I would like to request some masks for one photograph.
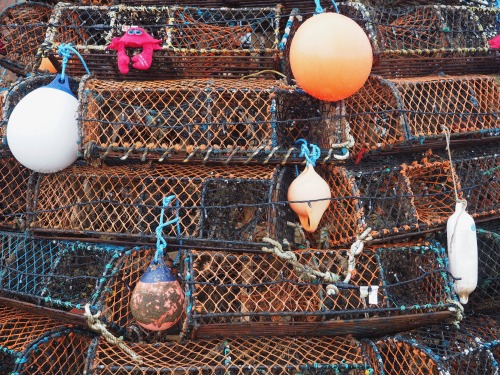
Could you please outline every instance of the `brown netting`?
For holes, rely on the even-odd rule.
[[[344,109],[342,103],[325,104],[293,88],[272,80],[239,80],[205,79],[150,81],[115,81],[100,79],[85,79],[80,88],[80,119],[83,135],[83,146],[86,156],[112,156],[166,159],[177,158],[188,160],[200,159],[224,161],[285,161],[298,157],[299,150],[295,143],[300,138],[307,139],[322,149],[324,157],[334,149],[345,147],[349,144],[349,132],[346,121],[342,117]]]
[[[21,3],[12,5],[3,10],[0,14],[0,65],[5,67],[19,74],[25,75],[31,71],[37,61],[37,52],[45,38],[45,32],[47,28],[52,9],[49,5],[33,2],[23,2]]]
[[[447,311],[450,287],[443,263],[445,255],[442,247],[423,245],[401,244],[394,247],[369,247],[359,256],[349,284],[337,284],[339,291],[330,296],[328,284],[313,281],[274,254],[258,253],[239,254],[230,252],[189,250],[186,260],[185,276],[188,298],[186,335],[196,338],[236,335],[308,335],[325,331],[335,332],[336,325],[354,319],[365,319],[408,314],[408,320],[414,319],[410,315],[425,312]],[[348,250],[330,250],[308,249],[294,251],[297,261],[305,267],[325,273],[331,272],[344,278],[347,272]],[[377,302],[371,302],[360,294],[361,286],[379,286]],[[394,331],[404,328],[407,323],[402,320],[392,323]]]
[[[407,374],[424,375],[432,374],[441,375],[445,374],[462,375],[479,375],[496,374],[500,368],[493,354],[498,349],[499,327],[495,319],[485,316],[468,316],[460,324],[460,328],[452,325],[435,325],[406,332],[374,341],[363,340],[363,346],[367,351],[376,375],[382,374],[393,375]]]
[[[229,78],[236,78],[256,72],[279,70],[279,33],[281,14],[281,6],[262,8],[199,8],[191,7],[148,5],[137,7],[123,5],[107,7],[91,6],[77,6],[59,3],[54,9],[44,46],[44,51],[55,58],[61,60],[57,55],[57,48],[62,43],[73,43],[85,61],[94,77],[109,79],[138,79],[199,78],[217,76]],[[156,39],[162,39],[161,50],[154,51],[153,63],[149,69],[145,71],[132,68],[126,76],[118,71],[116,52],[105,49],[114,37],[120,37],[124,34],[123,28],[131,25],[144,27],[148,33]],[[67,74],[79,77],[86,73],[79,59],[72,57],[67,67]],[[129,48],[127,53],[137,55],[142,50]],[[272,72],[267,72],[268,77],[276,77]]]
[[[320,223],[316,233],[307,237],[319,246],[336,246],[353,242],[369,226],[373,238],[386,240],[393,236],[397,237],[404,233],[416,233],[424,231],[441,229],[449,216],[453,213],[455,202],[454,186],[447,154],[435,152],[427,155],[418,162],[401,155],[364,161],[357,165],[349,164],[342,166],[325,166],[316,170],[328,181],[333,198]],[[454,152],[453,165],[457,178],[458,197],[469,201],[468,212],[478,219],[495,218],[499,213],[500,185],[498,181],[498,157],[495,145],[473,149],[465,149],[461,152]]]
[[[449,128],[452,138],[480,138],[490,136],[498,136],[500,132],[500,118],[499,114],[500,100],[500,88],[497,77],[481,75],[471,76],[440,76],[394,79],[386,79],[372,75],[365,85],[355,94],[345,100],[346,112],[350,125],[352,134],[356,141],[353,151],[354,154],[381,149],[386,150],[399,145],[410,145],[438,139],[444,140],[443,126]]]
[[[259,242],[266,234],[276,238],[291,238],[293,230],[285,225],[292,215],[288,206],[282,207],[270,204],[282,199],[293,175],[287,168],[260,166],[221,166],[177,164],[159,165],[133,164],[95,167],[87,166],[74,166],[53,174],[39,175],[33,197],[34,211],[30,225],[31,231],[48,234],[97,237],[101,239],[120,238],[153,242],[163,200],[166,196],[176,196],[172,204],[167,208],[165,221],[179,220],[163,230],[165,239],[189,239],[195,241],[218,241],[226,245],[234,241]]]
[[[356,20],[369,36],[373,47],[375,58],[372,72],[387,77],[404,77],[423,76],[441,73],[458,75],[480,73],[485,74],[499,72],[499,55],[489,48],[487,41],[496,35],[496,19],[499,9],[492,7],[472,7],[445,5],[401,6],[393,7],[365,5],[361,3],[348,2],[339,4],[341,13]]]
[[[270,337],[203,340],[160,344],[131,344],[130,346],[144,361],[140,364],[135,363],[119,349],[101,340],[96,350],[95,358],[91,362],[89,367],[94,375],[114,374],[149,374],[191,374],[195,373],[212,374],[285,374],[296,373],[319,374],[364,375],[370,368],[358,342],[350,336],[345,337],[318,337],[312,338],[296,337],[290,338]]]
[[[79,374],[83,373],[88,349],[92,339],[88,334],[65,327],[62,323],[53,319],[14,308],[0,305],[0,332],[1,340],[0,349],[2,353],[0,357],[0,374],[51,374],[56,375]]]
[[[4,152],[0,153],[0,227],[4,229],[22,231],[27,228],[26,217],[24,214],[28,211],[29,179],[30,181],[31,171],[20,164],[11,156]]]

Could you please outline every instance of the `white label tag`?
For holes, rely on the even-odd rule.
[[[371,286],[371,290],[369,293],[369,304],[378,304],[378,292],[379,286]]]
[[[368,286],[360,286],[360,297],[362,298],[366,298],[368,295]]]

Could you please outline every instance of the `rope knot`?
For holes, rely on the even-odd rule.
[[[308,165],[312,165],[314,167],[321,154],[321,150],[320,149],[317,145],[312,144],[312,143],[308,145],[307,141],[305,139],[301,138],[302,139],[298,139],[295,143],[300,145],[300,152],[299,157],[303,157],[305,158]],[[310,151],[308,147],[312,148],[311,149]]]

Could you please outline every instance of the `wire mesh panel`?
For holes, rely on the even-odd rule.
[[[460,329],[453,325],[435,325],[383,338],[376,341],[364,341],[364,346],[370,354],[369,356],[376,375],[380,374],[395,375],[403,374],[476,375],[497,374],[499,370],[499,365],[490,349],[498,343],[498,326],[493,319],[485,317],[467,317],[460,325]],[[375,363],[372,359],[378,359]]]
[[[396,145],[410,145],[438,139],[444,140],[443,130],[442,126],[446,126],[454,138],[460,137],[477,138],[500,135],[500,87],[496,76],[473,75],[471,76],[438,76],[392,79],[371,76],[365,85],[355,94],[345,100],[346,111],[356,143],[353,152],[357,154],[363,151],[370,151],[380,149],[389,149]]]
[[[4,151],[0,152],[0,228],[7,230],[13,230],[20,231],[25,230],[27,226],[25,213],[28,209],[29,189],[31,172],[20,164],[11,156]]]
[[[103,239],[118,238],[153,242],[164,197],[175,195],[176,199],[167,210],[167,220],[178,220],[177,224],[164,228],[164,235],[167,240],[186,239],[197,241],[218,241],[229,246],[231,242],[259,242],[265,235],[271,235],[275,238],[291,238],[293,229],[285,225],[291,214],[289,207],[280,208],[271,203],[285,200],[286,188],[294,175],[287,168],[260,166],[201,166],[181,164],[156,165],[132,164],[124,165],[95,167],[87,166],[74,166],[60,172],[39,176],[34,194],[34,213],[29,228],[37,233],[71,236],[91,236]]]
[[[500,263],[500,233],[495,233],[478,228],[477,232],[479,269],[478,270],[478,284],[475,290],[470,296],[470,300],[466,307],[476,311],[487,310],[496,310],[500,304]]]
[[[35,64],[37,59],[37,52],[45,38],[45,33],[51,13],[52,9],[50,5],[28,1],[12,5],[3,10],[0,14],[0,65],[20,74],[24,75],[31,71]]]
[[[100,375],[109,374],[191,374],[195,373],[212,374],[321,374],[362,375],[371,370],[358,342],[351,337],[330,337],[306,338],[302,337],[284,338],[276,337],[221,339],[193,341],[159,344],[134,344],[129,346],[144,360],[141,364],[131,362],[123,352],[101,340],[89,368],[92,374]]]
[[[406,77],[423,76],[440,73],[451,74],[496,73],[500,68],[498,54],[489,48],[487,41],[496,35],[496,19],[499,9],[487,8],[443,5],[404,6],[398,7],[372,6],[347,1],[339,6],[341,13],[356,20],[365,30],[371,41],[375,56],[372,72],[387,77]]]
[[[175,6],[145,6],[141,7],[123,6],[99,7],[58,4],[54,9],[46,41],[46,51],[57,58],[57,48],[62,43],[72,43],[85,60],[92,74],[98,78],[133,79],[193,78],[219,76],[238,78],[245,75],[266,70],[278,70],[279,52],[278,48],[281,7],[255,8],[203,8]],[[152,65],[147,71],[131,68],[127,75],[119,73],[116,52],[105,49],[115,37],[121,37],[129,26],[141,26],[154,38],[161,41],[160,50],[152,52]],[[85,74],[84,67],[77,58],[73,58],[68,65],[68,74],[78,76]],[[132,48],[127,53],[144,56],[150,53],[139,48]]]
[[[334,246],[351,243],[369,226],[372,230],[372,237],[385,239],[405,233],[414,234],[422,231],[437,230],[444,225],[453,212],[455,204],[454,187],[450,164],[446,155],[436,152],[425,157],[419,162],[401,156],[378,158],[358,164],[347,164],[343,166],[326,166],[318,171],[324,176],[330,187],[333,199],[319,224],[318,235],[311,240],[322,246]],[[498,217],[499,211],[499,190],[497,145],[474,150],[466,149],[461,153],[455,153],[453,164],[457,177],[458,196],[469,201],[468,212],[476,218]]]
[[[302,92],[272,80],[237,80],[209,79],[141,81],[113,81],[88,78],[83,81],[81,89],[80,106],[84,148],[89,156],[98,154],[102,157],[110,155],[125,157],[153,157],[161,159],[179,157],[189,160],[199,158],[203,160],[236,161],[266,161],[278,159],[285,162],[289,158],[298,157],[299,151],[295,146],[297,139],[304,138],[320,147],[325,157],[335,149],[340,149],[349,143],[349,131],[342,117],[343,107],[341,103],[326,103],[312,98]]]
[[[445,311],[453,305],[448,302],[451,298],[449,281],[445,269],[446,258],[442,247],[423,245],[402,244],[394,247],[373,247],[365,250],[359,257],[350,284],[338,283],[339,292],[331,295],[327,285],[312,281],[291,265],[272,254],[254,253],[238,254],[230,252],[189,250],[185,273],[188,300],[186,334],[196,339],[225,335],[303,335],[332,334],[335,325],[355,319],[379,318],[385,316],[407,315],[412,320],[412,314]],[[298,262],[309,269],[343,275],[347,273],[347,250],[322,250],[308,249],[293,251]],[[369,300],[359,291],[363,287],[379,288]],[[405,329],[407,322],[403,319],[391,323],[394,331]],[[365,334],[370,330],[368,321]]]
[[[0,348],[2,353],[0,367],[0,374],[48,374],[52,375],[81,374],[85,366],[86,356],[92,338],[86,333],[66,327],[60,322],[43,316],[33,314],[22,310],[0,305],[0,334],[2,341]]]

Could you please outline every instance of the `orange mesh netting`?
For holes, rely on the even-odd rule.
[[[12,5],[3,10],[0,14],[0,39],[2,43],[2,47],[0,50],[0,65],[5,67],[15,72],[23,75],[29,73],[35,63],[38,50],[45,38],[45,34],[52,8],[51,6],[45,4],[32,2],[27,2]]]
[[[82,373],[85,365],[86,355],[91,339],[88,334],[71,330],[58,321],[18,309],[0,305],[0,333],[2,340],[0,347],[2,353],[0,367],[0,374],[47,374],[62,375]]]
[[[308,238],[322,246],[327,243],[331,246],[350,243],[368,227],[372,230],[372,236],[376,238],[387,238],[403,233],[416,233],[422,230],[439,229],[453,212],[455,201],[454,185],[451,173],[450,163],[446,154],[436,152],[423,158],[419,163],[403,156],[378,158],[368,161],[362,161],[360,165],[328,166],[317,169],[329,184],[333,198],[321,221],[316,233]],[[469,202],[468,212],[476,218],[496,217],[499,212],[500,185],[498,178],[498,157],[495,145],[485,146],[474,151],[466,148],[462,153],[454,152],[453,164],[457,179],[458,198],[463,197]]]
[[[372,76],[361,90],[346,100],[346,113],[349,118],[352,134],[356,141],[353,152],[357,154],[362,150],[388,149],[395,145],[419,143],[439,138],[443,139],[443,126],[449,127],[452,137],[478,137],[500,135],[500,118],[499,114],[500,100],[500,87],[496,77],[477,75],[459,77],[440,76],[399,79],[384,79],[380,77]]]
[[[140,157],[154,157],[162,160],[180,154],[183,159],[203,158],[203,162],[214,159],[221,161],[252,161],[273,158],[298,157],[299,151],[294,142],[303,137],[326,151],[331,149],[345,147],[349,136],[345,121],[341,119],[343,107],[340,103],[327,104],[311,98],[293,88],[272,80],[241,80],[205,79],[126,82],[94,79],[85,79],[81,88],[81,123],[84,147],[87,156],[91,156],[96,152],[102,157],[109,155]]]
[[[236,78],[263,70],[278,70],[279,51],[278,47],[281,12],[281,7],[255,8],[197,8],[191,7],[146,5],[133,7],[124,5],[115,7],[81,6],[59,3],[54,9],[47,35],[44,51],[58,58],[56,48],[61,43],[73,43],[82,55],[93,75],[100,78],[141,79],[185,78],[219,76]],[[162,39],[161,50],[155,51],[152,66],[146,71],[131,69],[127,75],[121,74],[117,68],[116,53],[108,53],[105,48],[113,38],[123,36],[123,27],[132,26],[144,27],[148,33],[156,39]],[[71,59],[67,69],[69,75],[82,76],[86,71],[77,59]],[[129,49],[128,54],[139,54],[141,49]],[[268,76],[275,77],[270,72]]]
[[[13,158],[4,153],[0,155],[0,227],[5,229],[26,230],[26,218],[23,214],[27,211],[28,201],[28,184],[31,173],[31,171],[21,165]]]
[[[143,363],[139,364],[132,362],[123,352],[101,340],[90,368],[95,375],[116,374],[189,374],[197,373],[212,374],[224,373],[229,374],[255,374],[268,373],[279,374],[303,372],[312,374],[330,372],[342,375],[364,375],[370,368],[358,342],[351,337],[329,337],[306,338],[301,337],[285,338],[270,337],[203,340],[161,344],[131,344],[130,347],[142,358]]]
[[[289,264],[273,254],[252,253],[242,254],[223,252],[190,250],[186,262],[185,276],[188,300],[187,333],[194,337],[206,338],[221,335],[279,335],[293,334],[298,329],[308,327],[309,332],[326,327],[329,321],[333,324],[339,319],[346,320],[423,312],[442,311],[450,294],[450,289],[443,265],[444,248],[402,244],[391,248],[368,248],[359,256],[349,285],[337,284],[339,291],[335,294],[329,295],[327,283],[314,282]],[[294,251],[297,261],[305,267],[325,273],[332,272],[343,279],[347,273],[348,250],[317,250],[309,249]],[[377,302],[370,302],[360,294],[360,286],[379,286]]]
[[[495,53],[490,51],[487,41],[496,35],[496,18],[499,11],[493,7],[471,7],[446,5],[402,6],[372,6],[359,3],[345,3],[339,5],[341,13],[358,21],[371,40],[375,55],[372,73],[390,77],[415,77],[441,73],[452,74],[495,73],[499,71],[498,58]]]
[[[159,217],[163,197],[175,195],[176,199],[166,213],[166,220],[179,219],[178,223],[164,228],[164,236],[169,239],[188,238],[194,240],[216,240],[226,243],[233,241],[258,242],[265,234],[287,239],[292,229],[286,227],[286,219],[291,213],[288,207],[281,209],[269,203],[280,199],[284,191],[278,187],[283,183],[285,169],[262,166],[203,166],[180,164],[157,165],[129,164],[125,166],[104,166],[100,167],[74,166],[57,173],[40,175],[36,185],[34,213],[30,228],[37,232],[98,236],[102,239],[119,237],[141,239],[152,242]]]

